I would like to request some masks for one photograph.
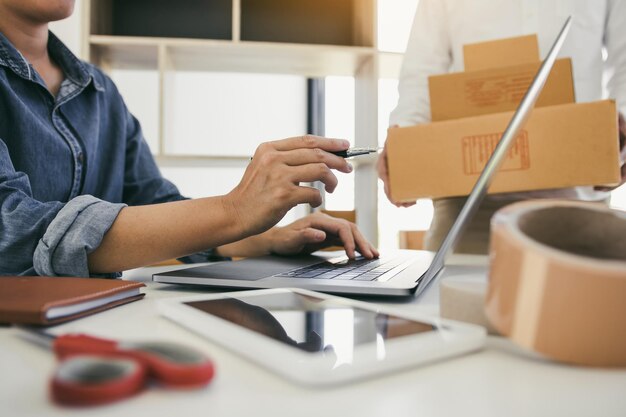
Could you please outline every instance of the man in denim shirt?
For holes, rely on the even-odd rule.
[[[119,271],[174,257],[179,257],[203,251],[216,256],[253,256],[272,252],[286,254],[315,250],[323,246],[341,243],[352,258],[357,250],[367,257],[378,256],[377,251],[366,241],[353,224],[318,214],[301,219],[284,228],[272,228],[292,206],[303,203],[319,206],[322,198],[317,190],[300,186],[300,182],[322,181],[329,192],[334,190],[337,180],[331,169],[348,172],[353,169],[345,160],[330,153],[348,148],[349,142],[308,136],[261,144],[239,185],[227,195],[191,200],[183,198],[174,185],[162,177],[144,140],[139,123],[129,112],[113,82],[97,68],[79,60],[48,30],[48,22],[68,17],[73,10],[74,0],[0,0],[0,275],[24,274],[85,276],[104,275],[115,276]]]

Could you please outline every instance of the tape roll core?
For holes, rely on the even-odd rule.
[[[520,215],[518,224],[522,233],[541,244],[575,255],[610,260],[626,261],[626,221],[616,213],[602,210],[591,210],[587,208],[572,206],[555,206],[526,211]]]
[[[583,365],[604,366],[626,366],[626,213],[612,210],[601,204],[568,201],[543,200],[516,203],[501,209],[492,217],[489,282],[485,306],[486,315],[495,328],[518,344],[556,360]]]

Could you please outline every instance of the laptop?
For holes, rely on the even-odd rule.
[[[511,145],[529,116],[550,72],[571,25],[569,16],[514,114],[493,153],[484,168],[461,211],[437,252],[401,250],[373,260],[361,258],[351,260],[344,256],[332,259],[321,256],[309,255],[284,257],[275,255],[251,258],[233,262],[222,262],[152,275],[153,281],[165,283],[199,285],[211,287],[238,289],[294,287],[331,293],[367,296],[401,296],[416,295],[423,291],[429,283],[438,278],[445,264],[446,258],[452,253],[462,234],[481,203],[493,178]]]

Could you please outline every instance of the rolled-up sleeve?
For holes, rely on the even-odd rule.
[[[14,167],[5,143],[0,138],[0,275],[9,275],[90,276],[88,268],[87,255],[97,247],[125,204],[114,204],[103,201],[89,195],[80,196],[65,203],[57,201],[40,201],[33,197],[29,178],[24,172],[16,171]]]
[[[55,276],[90,276],[87,255],[99,246],[105,234],[109,229],[125,204],[116,204],[103,201],[89,195],[83,195],[68,201],[52,221],[36,247],[33,259],[35,271],[40,275]],[[111,274],[112,278],[120,274]]]

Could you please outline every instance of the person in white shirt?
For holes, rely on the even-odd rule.
[[[626,127],[622,115],[626,113],[626,0],[420,0],[415,17],[400,76],[398,105],[390,115],[390,126],[401,127],[430,122],[430,106],[428,90],[428,77],[435,74],[463,71],[463,44],[537,33],[542,58],[544,57],[567,17],[572,15],[572,27],[559,56],[572,58],[576,98],[578,102],[588,102],[608,97],[616,100],[620,115],[620,139],[623,150]],[[492,214],[499,208],[514,201],[530,198],[566,198],[599,201],[606,201],[610,190],[590,187],[491,195],[486,198],[457,248],[457,252],[472,253],[484,253],[488,251],[489,223]],[[447,198],[434,201],[434,219],[425,241],[426,248],[432,250],[438,248],[464,203],[465,198]],[[385,149],[378,160],[379,175],[385,184],[385,192],[390,200]],[[622,179],[626,178],[626,167],[622,165]],[[392,202],[398,206],[409,206],[413,204]]]

